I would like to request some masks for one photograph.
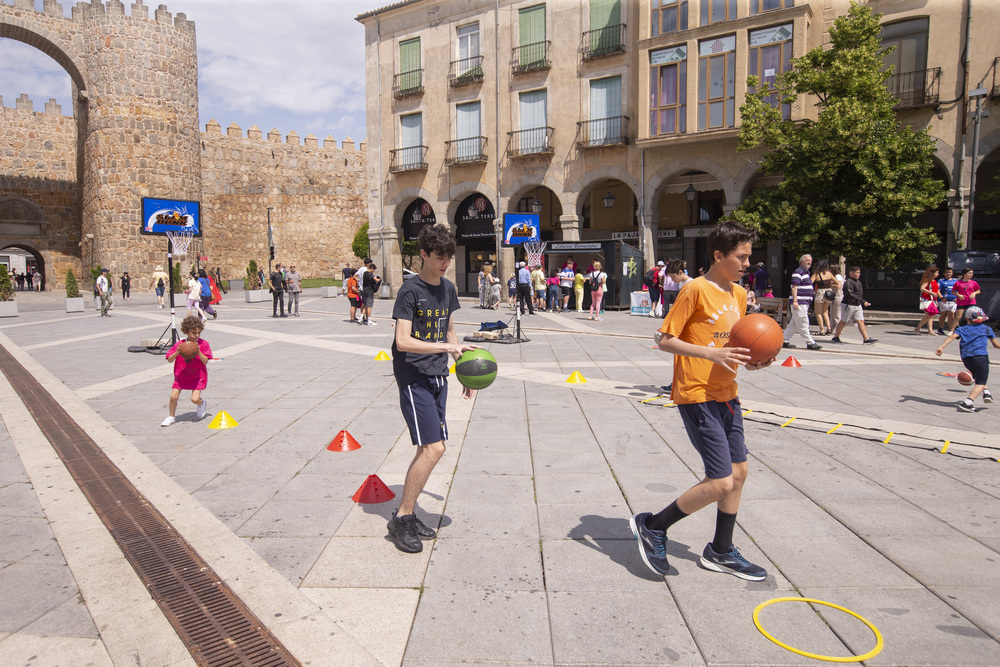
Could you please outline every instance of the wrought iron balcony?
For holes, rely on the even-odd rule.
[[[446,151],[445,164],[450,166],[482,163],[486,163],[488,160],[486,152],[487,138],[482,136],[449,141],[445,142],[446,146]]]
[[[420,145],[411,147],[390,150],[390,162],[389,169],[390,173],[397,173],[409,171],[428,170],[428,165],[426,159],[427,146]]]
[[[550,127],[541,127],[530,129],[508,132],[509,139],[507,153],[508,157],[514,158],[541,155],[549,155],[555,152],[552,143],[554,128]]]
[[[578,149],[585,150],[611,146],[624,146],[630,143],[628,136],[628,116],[617,116],[608,118],[577,122],[578,129],[576,145]]]
[[[423,68],[401,73],[394,75],[393,88],[393,96],[398,99],[414,95],[422,94],[424,90],[422,79]]]
[[[1000,85],[997,81],[997,70],[1000,65],[1000,57],[996,57],[993,62],[992,69],[993,74],[992,85],[990,93],[990,98],[993,99],[1000,97]]]
[[[889,92],[900,101],[895,106],[896,110],[907,109],[913,109],[938,105],[939,100],[940,68],[931,68],[929,69],[899,74],[890,76],[886,83]]]
[[[583,33],[583,60],[591,60],[626,52],[626,24],[618,24]]]
[[[549,59],[549,53],[550,41],[544,41],[518,46],[513,49],[513,56],[512,65],[513,73],[520,73],[551,68],[551,63]]]
[[[482,66],[484,56],[480,55],[450,62],[449,83],[451,87],[457,87],[483,81],[484,77]]]

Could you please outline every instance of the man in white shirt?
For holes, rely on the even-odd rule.
[[[107,312],[111,303],[111,293],[112,287],[109,278],[109,270],[103,267],[100,277],[97,279],[96,284],[100,301],[100,317],[110,317],[110,314]]]

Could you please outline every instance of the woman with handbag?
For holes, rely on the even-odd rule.
[[[920,281],[920,309],[924,314],[914,331],[918,336],[925,324],[929,335],[939,335],[934,332],[932,325],[933,319],[939,312],[937,302],[941,297],[938,284],[936,280],[938,273],[938,269],[935,265],[931,265],[924,273]]]
[[[814,313],[819,330],[818,335],[823,336],[832,334],[832,328],[829,314],[830,306],[834,299],[839,288],[839,283],[830,269],[829,259],[821,259],[818,263],[815,271],[811,276],[814,287]]]

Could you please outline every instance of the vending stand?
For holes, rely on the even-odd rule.
[[[622,240],[602,240],[604,241],[550,242],[545,250],[548,267],[561,268],[570,257],[587,275],[594,261],[601,261],[603,271],[607,274],[607,285],[604,297],[604,310],[622,310],[631,308],[631,293],[642,290],[643,261],[639,250]],[[587,309],[590,305],[589,291],[585,289],[583,308]]]

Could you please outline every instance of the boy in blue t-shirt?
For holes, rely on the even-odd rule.
[[[937,332],[940,335],[946,335],[945,326],[946,324],[948,331],[954,330],[956,324],[954,320],[957,313],[957,297],[952,290],[957,280],[953,277],[954,270],[950,267],[946,267],[943,272],[943,278],[939,277],[937,280],[941,297],[938,303],[940,313]]]
[[[410,553],[421,552],[421,539],[434,539],[437,533],[421,521],[414,512],[416,502],[436,464],[444,454],[447,436],[446,413],[449,368],[448,354],[457,360],[462,353],[478,346],[459,343],[451,316],[459,307],[455,285],[444,277],[455,253],[456,242],[446,225],[426,225],[420,232],[418,240],[423,267],[417,276],[403,283],[396,297],[393,314],[396,324],[394,341],[392,346],[393,370],[399,393],[401,410],[413,443],[418,448],[406,475],[399,508],[387,524],[388,531],[397,549]],[[470,400],[476,392],[466,387],[462,395]]]
[[[965,316],[962,320],[962,324],[955,329],[934,353],[940,357],[946,346],[956,338],[960,339],[960,353],[963,363],[973,377],[974,385],[967,398],[957,404],[958,409],[967,412],[977,412],[973,401],[981,395],[985,403],[993,403],[993,398],[987,387],[989,369],[989,362],[987,340],[996,348],[1000,350],[1000,344],[991,327],[985,324],[987,318],[984,311],[979,306],[969,306],[965,311]]]

